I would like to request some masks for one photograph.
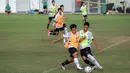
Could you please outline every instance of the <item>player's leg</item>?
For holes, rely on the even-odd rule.
[[[86,54],[87,56],[86,52],[87,54],[87,49],[85,48],[86,49],[81,49],[80,52],[82,59],[85,63],[91,66],[95,66],[93,63],[88,60],[87,61],[87,57]]]
[[[78,53],[76,48],[72,47],[73,48],[69,48],[70,55],[71,54],[74,58],[74,62],[76,65],[77,69],[82,70],[80,69],[84,69],[80,66],[78,58]]]
[[[47,6],[44,6],[44,14],[47,14]]]
[[[51,30],[55,30],[55,23],[53,23],[51,29]]]
[[[48,36],[51,35],[58,35],[59,34],[59,30],[61,29],[57,28],[53,30],[49,30],[48,32]]]
[[[65,61],[61,63],[62,69],[65,70],[65,67],[64,66],[69,64],[73,62],[74,61],[72,57],[71,57]]]
[[[82,16],[84,17],[84,22],[87,22],[87,15]]]
[[[6,9],[5,13],[8,14],[8,11]]]
[[[50,17],[48,18],[49,20],[47,25],[47,29],[49,29],[49,26],[53,18],[54,17]]]
[[[86,48],[88,49],[87,57],[94,63],[97,68],[102,69],[102,67],[94,57],[91,52],[91,51],[90,47]]]

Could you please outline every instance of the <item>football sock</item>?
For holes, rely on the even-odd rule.
[[[67,60],[61,64],[63,65],[61,66],[64,66],[70,63],[72,63]]]
[[[76,67],[80,67],[80,65],[78,59],[79,58],[74,58],[74,62],[76,65]]]
[[[87,60],[84,60],[85,63],[91,65],[89,66],[94,66],[94,64]]]
[[[55,35],[57,34],[53,31],[54,32],[50,32],[50,35]]]
[[[101,67],[97,61],[92,55],[88,54],[88,58],[99,68]]]
[[[47,24],[47,30],[49,28],[49,24]]]

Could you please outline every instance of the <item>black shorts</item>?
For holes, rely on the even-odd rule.
[[[7,13],[11,13],[12,12],[8,10],[4,11]]]
[[[47,6],[43,6],[43,9],[47,9]]]
[[[76,51],[77,53],[77,49],[73,47],[69,48],[68,50],[70,54],[70,57],[74,58],[73,55]]]
[[[48,18],[51,22],[53,18],[55,18],[55,16],[53,17],[50,17]]]
[[[87,54],[88,54],[92,55],[91,50],[91,48],[90,47],[86,47],[86,48],[80,50],[81,57],[82,56],[86,56],[88,59]]]
[[[84,15],[82,16],[86,18],[87,16],[88,15]]]
[[[53,31],[58,32],[64,30],[64,27],[60,27],[62,28],[57,28]]]

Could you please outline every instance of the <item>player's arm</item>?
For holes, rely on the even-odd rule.
[[[80,11],[82,12],[82,7],[81,5]]]
[[[86,39],[86,36],[82,37],[84,38],[80,38],[79,42],[81,42]]]
[[[52,41],[52,43],[55,43],[64,39],[64,37],[60,37],[62,38],[59,38],[55,40]]]
[[[85,5],[86,7],[86,11],[88,11],[88,3],[86,1]]]
[[[95,39],[92,39],[92,41],[94,45],[98,50],[102,50]]]
[[[54,20],[55,23],[57,23],[61,24],[61,22],[57,22],[59,21]]]

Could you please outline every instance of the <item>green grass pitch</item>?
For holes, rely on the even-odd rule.
[[[62,43],[63,41],[53,44],[51,42],[52,40],[57,38],[61,36],[61,34],[58,36],[52,36],[48,37],[47,34],[46,27],[48,19],[48,15],[21,15],[17,14],[9,15],[0,14],[0,73],[86,73],[82,70],[80,71],[76,70],[76,66],[73,63],[67,66],[66,65],[66,70],[64,71],[60,68],[59,67],[58,63],[63,61],[70,57],[69,56],[67,49],[64,48]],[[106,48],[108,49],[98,53],[94,53],[98,51],[97,50],[93,45],[92,47],[92,51],[95,57],[103,67],[103,71],[94,70],[93,73],[130,73],[130,15],[89,15],[88,20],[91,24],[89,30],[94,33],[93,34],[95,38],[99,44],[103,49]],[[82,17],[81,15],[66,15],[67,17],[66,21],[68,26],[73,23],[77,24],[78,28],[78,30],[82,29],[83,26]],[[83,67],[87,66],[81,59],[80,62]]]

